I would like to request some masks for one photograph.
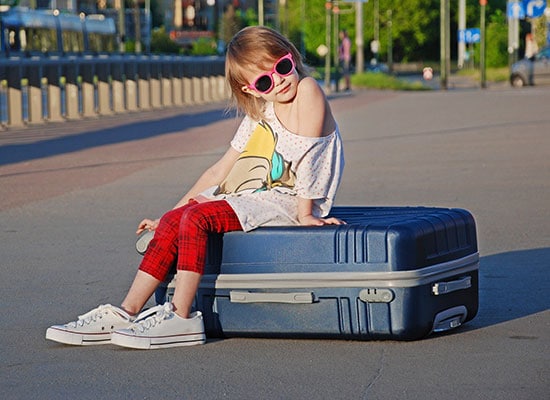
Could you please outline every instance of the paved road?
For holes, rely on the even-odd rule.
[[[466,208],[476,216],[481,257],[480,274],[480,311],[476,318],[455,332],[413,342],[367,342],[326,340],[235,339],[210,341],[204,346],[147,352],[120,349],[111,346],[84,348],[62,346],[44,340],[45,329],[53,323],[62,323],[103,302],[119,303],[140,259],[133,249],[135,224],[144,216],[157,216],[177,200],[204,168],[222,153],[238,121],[223,114],[223,104],[154,112],[0,132],[0,259],[2,306],[0,325],[0,384],[3,399],[302,399],[547,399],[550,392],[550,231],[550,124],[548,88],[511,89],[500,87],[487,90],[468,88],[418,93],[363,91],[330,100],[342,129],[348,159],[345,176],[337,202],[341,204],[394,205],[431,205]]]

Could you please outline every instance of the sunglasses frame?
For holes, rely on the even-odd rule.
[[[273,88],[275,84],[272,76],[275,73],[281,77],[285,77],[290,75],[295,71],[296,65],[292,56],[290,52],[285,55],[274,62],[272,69],[269,72],[263,73],[256,78],[251,84],[247,85],[247,88],[257,91],[258,93],[265,94],[269,93]],[[276,69],[279,63],[286,59],[290,60],[292,67],[287,74],[283,74],[279,73]],[[271,83],[269,88],[264,91],[259,90],[256,86],[258,81],[266,76],[270,79]]]

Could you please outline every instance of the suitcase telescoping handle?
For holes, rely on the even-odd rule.
[[[313,304],[315,296],[312,292],[277,293],[273,292],[259,292],[237,291],[230,291],[230,302],[235,303],[278,303],[301,304]]]
[[[450,293],[458,290],[467,289],[471,287],[471,276],[467,276],[454,281],[444,282],[440,282],[433,284],[432,289],[433,294],[437,296],[438,295],[442,295]]]

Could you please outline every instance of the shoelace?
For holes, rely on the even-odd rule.
[[[78,320],[69,323],[68,325],[74,328],[81,326],[87,325],[98,320],[102,318],[104,314],[107,314],[106,310],[110,309],[112,306],[109,304],[105,305],[101,305],[85,314],[78,316]]]
[[[138,331],[142,333],[154,327],[159,324],[164,320],[168,318],[172,315],[173,311],[173,307],[171,303],[167,301],[167,303],[152,308],[141,313],[138,318],[134,323],[131,328],[134,332]]]

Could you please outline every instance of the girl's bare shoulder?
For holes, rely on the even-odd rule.
[[[318,83],[314,78],[308,76],[300,80],[298,93],[301,95],[312,95],[314,94],[319,96],[324,99],[324,93],[322,89]]]
[[[301,80],[298,87],[297,96],[297,100],[298,106],[301,112],[314,111],[319,111],[325,107],[326,99],[324,92],[315,79],[310,77],[306,77]]]
[[[301,80],[298,92],[297,101],[297,109],[299,117],[299,129],[300,135],[314,137],[321,137],[331,133],[333,124],[331,115],[324,92],[317,82],[312,77],[308,77]]]

